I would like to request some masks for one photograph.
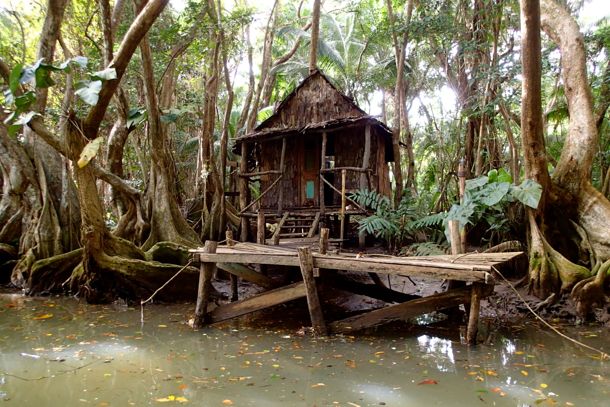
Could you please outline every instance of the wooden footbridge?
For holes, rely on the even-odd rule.
[[[273,246],[229,241],[229,245],[220,245],[208,240],[203,248],[192,250],[194,260],[200,263],[200,278],[198,296],[195,313],[195,326],[217,323],[300,298],[306,297],[314,333],[322,335],[333,333],[347,333],[399,320],[404,320],[435,311],[439,311],[465,304],[468,315],[467,341],[473,345],[476,341],[476,337],[481,299],[491,294],[494,286],[494,268],[518,256],[522,252],[498,253],[471,253],[467,254],[420,257],[401,257],[328,253],[323,245],[314,252],[310,246],[291,247]],[[336,321],[325,321],[315,279],[321,274],[331,277],[338,270],[376,274],[395,275],[461,282],[444,292],[422,297],[397,292],[384,287],[372,291],[383,291],[396,294],[405,301]],[[233,281],[238,277],[269,289],[257,295],[219,306],[207,312],[212,280],[217,268],[230,272]],[[256,264],[266,266],[290,266],[300,269],[301,281],[277,288],[273,280],[251,267]],[[350,287],[341,283],[337,288],[350,291]],[[372,284],[366,286],[376,287]]]

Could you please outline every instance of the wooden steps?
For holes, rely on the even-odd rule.
[[[275,231],[271,239],[273,245],[279,245],[280,239],[284,238],[307,237],[311,238],[315,235],[318,229],[320,218],[320,212],[312,213],[297,213],[285,212],[277,224]]]

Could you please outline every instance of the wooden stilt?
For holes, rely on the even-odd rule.
[[[265,243],[265,234],[266,230],[265,219],[265,215],[263,209],[259,209],[257,216],[257,243],[260,244],[264,245]]]
[[[317,335],[326,335],[327,333],[326,326],[324,320],[314,277],[313,268],[313,258],[311,250],[309,247],[298,247],[298,255],[301,271],[306,288],[308,306],[312,324],[314,331]]]
[[[230,273],[231,293],[231,302],[238,301],[238,277],[234,274]],[[233,234],[232,230],[228,229],[225,234],[226,240],[227,247],[231,247],[235,246],[235,242],[233,239]]]
[[[327,141],[327,136],[326,132],[322,132],[321,152],[320,171],[319,194],[319,203],[320,213],[323,220],[324,218],[325,211],[324,190],[324,183],[322,180],[324,176],[323,171],[325,168],[326,155]]]
[[[239,177],[239,196],[240,210],[244,212],[248,204],[248,196],[249,192],[248,183],[249,182],[248,178]],[[241,147],[241,154],[239,170],[239,174],[244,174],[248,172],[248,150],[246,142],[242,142]],[[248,219],[244,216],[241,217],[240,234],[240,240],[244,242],[248,241],[248,232],[249,224]]]
[[[200,266],[200,275],[198,287],[198,293],[195,311],[195,314],[193,326],[195,328],[199,328],[203,326],[212,287],[211,283],[216,267],[215,263],[206,262],[202,262]],[[205,242],[203,250],[204,253],[215,253],[217,246],[217,242],[209,240]]]
[[[345,229],[345,219],[346,197],[346,171],[344,168],[341,172],[341,197],[340,220],[340,240],[339,244],[340,250],[343,246],[343,242]]]
[[[329,229],[324,227],[320,229],[320,231],[319,252],[324,255],[327,253],[329,241],[328,242],[329,236]]]
[[[283,180],[285,169],[285,160],[286,146],[287,142],[285,136],[282,139],[282,146],[280,158],[280,175]],[[278,197],[278,203],[277,210],[279,214],[283,211],[284,191],[284,186],[280,182]]]
[[[473,283],[471,287],[470,306],[467,333],[467,343],[470,345],[475,345],[477,336],[480,307],[480,303],[482,295],[482,285],[479,283]]]
[[[459,163],[458,168],[459,190],[460,204],[464,204],[465,188],[466,175],[465,164],[465,158],[461,158]],[[459,230],[460,240],[461,253],[466,253],[466,232],[464,227]]]
[[[370,124],[367,123],[365,129],[364,138],[365,136],[364,145],[364,151],[363,156],[362,171],[360,177],[359,188],[362,190],[368,189],[367,175],[370,163],[371,149],[371,135]],[[359,236],[359,248],[364,248],[366,243],[365,241],[366,237],[366,233],[363,231],[359,231],[358,238]]]

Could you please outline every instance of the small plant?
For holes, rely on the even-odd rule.
[[[396,209],[392,208],[391,202],[388,197],[381,195],[375,191],[370,191],[365,189],[356,191],[350,194],[350,198],[359,204],[371,210],[373,214],[358,221],[359,225],[359,231],[368,233],[387,242],[391,250],[398,248],[408,239],[412,237],[411,230],[409,226],[416,217],[416,213],[414,205],[410,195],[405,194]]]

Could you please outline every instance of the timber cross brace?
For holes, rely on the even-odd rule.
[[[325,252],[323,244],[318,252],[307,246],[292,248],[233,242],[225,247],[208,240],[203,248],[191,250],[201,269],[194,327],[200,327],[234,318],[300,298],[306,298],[313,329],[316,334],[321,335],[340,333],[350,333],[400,320],[404,321],[420,315],[455,307],[464,304],[468,316],[466,341],[475,345],[481,300],[493,293],[494,281],[492,269],[522,254],[521,252],[432,256],[410,258],[390,256],[378,257],[358,257],[348,254],[320,254]],[[336,321],[325,321],[315,276],[320,269],[324,269],[325,281],[331,283],[339,281],[337,270],[348,270],[352,272],[375,273],[442,280],[446,279],[462,281],[470,285],[423,297],[402,293],[386,288],[362,291],[358,284],[341,284],[340,289],[380,298],[399,298],[401,302]],[[239,278],[258,285],[269,290],[247,298],[221,305],[208,312],[207,307],[210,298],[211,282],[217,267]],[[298,268],[301,273],[302,281],[278,287],[271,279],[252,268],[252,264]]]

